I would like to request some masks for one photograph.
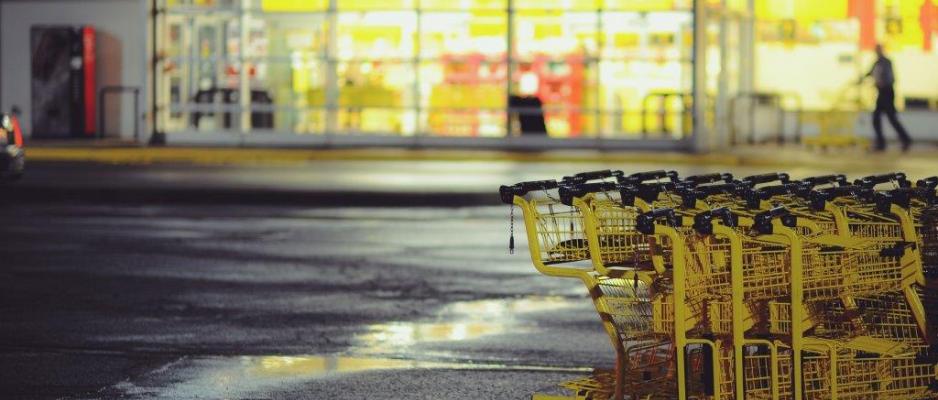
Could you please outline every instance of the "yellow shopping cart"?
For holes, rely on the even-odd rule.
[[[576,174],[558,181],[528,182],[502,188],[502,201],[522,208],[531,256],[536,268],[545,275],[577,278],[585,283],[617,355],[616,368],[563,384],[578,399],[830,399],[936,399],[933,316],[925,312],[923,304],[938,301],[923,276],[929,255],[922,250],[930,244],[928,217],[938,215],[933,206],[938,179],[922,180],[913,189],[902,173],[866,177],[851,184],[841,174],[791,181],[786,173],[767,174],[736,180],[729,174],[711,174],[681,179],[663,170],[629,175],[613,170]]]

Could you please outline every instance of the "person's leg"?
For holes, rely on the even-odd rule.
[[[885,142],[884,137],[882,131],[882,125],[881,116],[882,112],[878,106],[872,114],[872,124],[874,129],[875,135],[875,146],[873,150],[877,151],[881,151],[885,149]]]
[[[884,112],[888,112],[894,99],[893,98],[892,91],[888,88],[878,88],[878,94],[876,102],[876,107],[872,115],[874,131],[876,136],[875,141],[875,146],[874,150],[879,151],[884,150],[886,146],[885,139],[882,130],[882,124],[881,117]]]
[[[880,90],[880,98],[877,102],[877,106],[881,111],[885,113],[890,123],[896,132],[902,144],[903,150],[907,150],[911,143],[911,140],[907,132],[898,119],[897,115],[897,111],[895,107],[895,98],[894,89],[890,87]]]
[[[896,111],[892,110],[891,112],[887,112],[886,115],[890,123],[897,133],[901,142],[902,142],[904,147],[906,147],[911,144],[912,141],[904,127],[899,120]]]

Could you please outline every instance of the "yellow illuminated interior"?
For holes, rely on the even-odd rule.
[[[275,107],[272,130],[299,133],[377,133],[407,136],[421,134],[470,137],[502,137],[519,133],[508,131],[506,109],[509,96],[528,92],[542,100],[549,137],[566,138],[603,136],[628,138],[647,137],[682,138],[690,134],[685,111],[690,105],[678,95],[690,93],[693,83],[693,17],[691,0],[512,0],[510,14],[505,0],[167,0],[169,26],[177,33],[164,45],[166,54],[178,58],[162,71],[165,91],[179,103],[191,102],[192,92],[209,87],[237,87],[244,68],[251,88],[267,93]],[[755,0],[754,90],[795,94],[807,109],[835,109],[869,101],[870,94],[850,85],[872,63],[872,54],[859,46],[862,21],[851,13],[851,0]],[[872,25],[877,40],[885,43],[896,66],[899,96],[934,96],[938,91],[938,76],[926,69],[938,63],[934,52],[922,48],[926,34],[920,13],[926,0],[874,0]],[[707,95],[731,98],[741,89],[743,48],[736,38],[721,46],[721,34],[737,38],[747,17],[747,0],[707,1],[712,18],[707,19]],[[245,18],[222,14],[171,13],[181,7],[245,8]],[[175,122],[182,129],[190,120],[180,111]],[[534,87],[522,91],[521,79]],[[247,42],[242,43],[241,31],[247,29]]]

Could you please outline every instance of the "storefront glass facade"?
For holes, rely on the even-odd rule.
[[[157,76],[158,129],[170,134],[177,132],[285,133],[295,135],[358,135],[504,138],[546,130],[547,138],[685,139],[692,134],[691,113],[693,82],[693,4],[688,0],[166,0],[157,16],[159,61]],[[523,119],[543,120],[543,129],[532,128]],[[538,98],[539,105],[524,100]]]
[[[872,46],[884,43],[896,66],[899,106],[935,110],[938,93],[938,76],[931,72],[938,60],[933,50],[938,33],[937,0],[275,0],[156,0],[155,129],[167,133],[319,137],[504,139],[526,136],[562,143],[562,139],[686,142],[697,148],[719,147],[772,126],[765,135],[811,134],[815,115],[846,111],[853,118],[872,104],[875,90],[855,83],[873,61]],[[784,112],[763,116],[766,103]]]

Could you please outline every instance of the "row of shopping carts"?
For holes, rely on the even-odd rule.
[[[795,179],[782,172],[739,178],[727,173],[680,177],[670,170],[630,174],[609,170],[576,174],[559,180],[526,182],[500,187],[502,201],[512,205],[512,249],[514,245],[514,209],[520,208],[534,268],[545,275],[578,279],[584,283],[617,354],[615,370],[597,370],[592,376],[563,384],[578,399],[810,399],[938,399],[938,287],[934,283],[938,270],[938,177],[911,182],[903,173],[891,173],[849,181],[842,174]]]

